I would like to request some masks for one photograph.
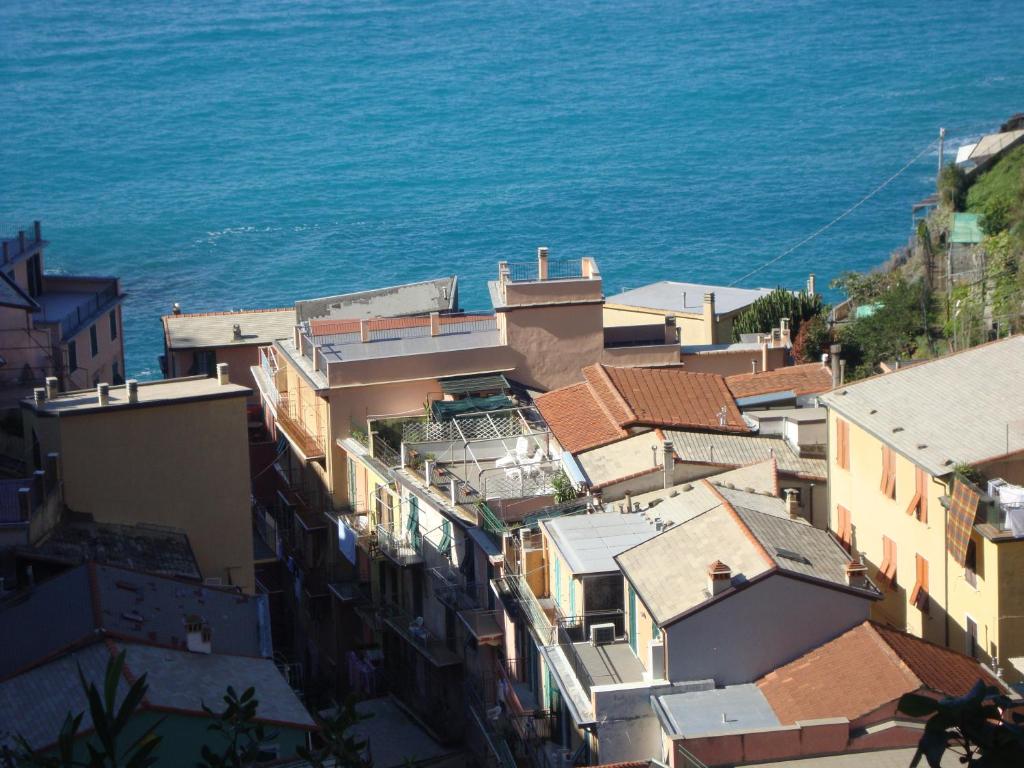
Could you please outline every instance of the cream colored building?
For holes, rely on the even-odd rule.
[[[842,387],[822,397],[829,410],[828,454],[830,527],[869,567],[886,598],[875,607],[874,618],[926,639],[969,654],[1000,670],[1008,680],[1020,680],[1024,654],[1024,591],[1016,587],[1024,567],[1024,539],[1012,531],[1014,511],[987,496],[988,481],[1000,479],[1024,486],[1024,337],[1018,336]],[[950,507],[961,466],[981,475],[980,498],[966,513]],[[957,545],[955,531],[958,518],[966,519],[970,538]]]
[[[28,465],[38,467],[39,457],[59,453],[64,500],[68,510],[91,515],[98,522],[168,525],[186,532],[204,578],[214,583],[238,585],[247,594],[254,590],[252,525],[248,443],[245,401],[251,390],[228,382],[225,370],[222,383],[218,378],[194,377],[111,387],[105,396],[95,389],[66,392],[37,390],[36,399],[23,401],[22,408],[26,441],[29,445]]]

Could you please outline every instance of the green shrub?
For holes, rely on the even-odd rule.
[[[789,318],[791,333],[795,336],[803,322],[824,313],[826,308],[820,295],[809,295],[804,291],[794,293],[780,287],[755,301],[735,318],[732,330],[733,340],[738,341],[743,333],[768,333],[779,325],[780,319]]]

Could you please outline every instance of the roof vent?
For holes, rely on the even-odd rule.
[[[919,443],[918,445],[917,443],[917,449],[922,450],[928,448],[927,444],[923,443]]]
[[[892,429],[893,434],[894,433],[898,433],[904,431],[904,428],[901,426],[897,426]]]
[[[775,547],[776,554],[780,557],[796,562],[809,565],[811,561],[804,555],[795,551],[780,547]]]

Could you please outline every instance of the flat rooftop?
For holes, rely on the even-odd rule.
[[[419,335],[408,337],[397,333],[393,338],[374,340],[364,343],[325,343],[319,346],[319,353],[329,362],[378,359],[471,349],[496,347],[501,345],[500,332],[496,328],[484,330],[466,330],[455,332],[449,332],[439,336]]]
[[[286,308],[166,315],[162,318],[167,345],[171,349],[193,349],[261,344],[268,344],[275,340],[291,337],[296,321],[295,308]],[[240,334],[235,336],[234,325],[239,325]]]
[[[576,651],[592,679],[594,686],[642,682],[644,669],[634,654],[628,642],[624,642],[595,646],[588,642],[581,642],[573,644]]]
[[[772,292],[769,288],[749,289],[671,281],[661,281],[613,295],[606,299],[606,306],[617,305],[686,314],[701,314],[703,310],[703,298],[705,293],[715,293],[715,313],[727,313],[744,308],[763,296]]]
[[[673,730],[673,735],[678,734],[691,738],[735,732],[748,732],[759,729],[777,727],[781,725],[775,713],[757,685],[752,683],[659,696],[658,700]]]
[[[614,559],[616,555],[655,536],[657,532],[654,524],[641,515],[610,512],[550,519],[542,523],[569,568],[574,574],[616,572],[620,569]]]
[[[60,394],[54,399],[45,401],[40,407],[31,399],[22,400],[24,406],[45,414],[58,414],[85,413],[169,404],[199,400],[209,400],[233,397],[247,397],[252,392],[249,388],[234,384],[219,384],[215,377],[196,376],[138,383],[138,402],[134,404],[128,402],[126,385],[111,386],[109,390],[109,405],[101,406],[95,389],[74,391]]]

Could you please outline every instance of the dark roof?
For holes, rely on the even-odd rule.
[[[35,311],[40,309],[39,304],[29,296],[10,278],[4,273],[0,271],[0,306],[4,306],[27,310],[28,311]]]
[[[213,630],[213,648],[216,653],[257,657],[270,654],[270,642],[263,629],[267,624],[260,598],[243,595],[233,590],[209,587],[181,580],[146,574],[136,571],[89,563],[70,570],[13,597],[0,606],[0,624],[4,629],[4,652],[0,657],[0,681],[77,646],[87,644],[103,636],[173,648],[185,646],[184,616],[191,614],[200,616]]]
[[[102,688],[107,662],[122,649],[125,653],[125,666],[118,684],[118,698],[124,697],[132,681],[145,673],[148,690],[140,709],[181,712],[204,716],[203,703],[217,709],[228,685],[240,692],[254,686],[258,702],[257,720],[312,730],[315,726],[312,719],[271,660],[157,648],[137,643],[96,642],[87,647],[58,657],[25,673],[0,683],[0,745],[9,744],[13,734],[21,734],[34,746],[42,748],[53,743],[68,712],[84,712],[81,728],[84,732],[92,728],[88,704],[77,678],[79,668],[87,679]]]
[[[105,523],[85,522],[60,524],[41,544],[23,549],[18,553],[30,558],[38,558],[75,565],[90,561],[161,575],[201,581],[202,577],[186,534],[180,531],[143,525],[125,525]]]

